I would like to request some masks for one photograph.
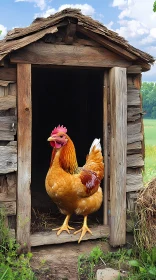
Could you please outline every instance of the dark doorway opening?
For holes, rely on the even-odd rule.
[[[47,220],[48,218],[50,222],[50,229],[58,222],[60,223],[60,219],[64,219],[63,215],[59,214],[57,208],[50,199],[45,190],[45,178],[49,167],[51,155],[51,148],[47,140],[53,128],[59,124],[67,127],[68,133],[75,145],[79,166],[83,166],[86,160],[86,156],[88,152],[92,142],[96,138],[100,138],[103,144],[103,70],[79,69],[72,69],[66,68],[62,69],[32,67],[32,178],[31,182],[32,202],[32,232],[44,230],[44,226],[48,231]],[[102,224],[103,212],[102,208],[95,215]],[[58,215],[61,215],[58,220]]]

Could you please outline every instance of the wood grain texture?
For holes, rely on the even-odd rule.
[[[16,201],[16,184],[17,186],[16,180],[17,182],[16,177],[16,173],[10,173],[6,175],[1,175],[0,178],[0,201],[7,202]]]
[[[141,153],[137,154],[129,155],[127,157],[127,167],[134,167],[132,168],[142,167],[144,166],[144,162],[143,157]]]
[[[17,147],[13,146],[0,146],[0,174],[4,174],[16,171],[17,169]]]
[[[17,64],[17,78],[18,100],[18,170],[17,193],[17,240],[21,246],[21,249],[24,245],[24,251],[30,250],[30,235],[31,213],[31,197],[30,193],[31,173],[31,123],[32,119],[31,114],[32,114],[31,103],[31,64]]]
[[[136,191],[134,192],[138,191],[143,188],[143,184],[142,175],[141,173],[139,174],[127,174],[126,183],[126,192],[127,192]]]
[[[121,56],[127,58],[125,59],[136,60],[137,56],[133,54],[122,48],[116,44],[112,42],[106,38],[103,37],[93,32],[88,29],[86,29],[78,25],[76,30],[81,32],[90,38],[96,41],[106,47],[112,51],[121,55]]]
[[[15,82],[17,78],[16,69],[17,68],[8,68],[0,67],[0,80],[13,81]]]
[[[109,50],[102,48],[94,48],[87,46],[60,45],[54,44],[48,44],[41,42],[39,43],[34,43],[22,49],[17,52],[14,52],[11,56],[11,62],[29,63],[34,64],[46,64],[56,65],[79,66],[102,67],[112,67],[118,65],[122,67],[127,67],[130,63],[123,58],[118,55],[109,51]]]
[[[78,241],[79,237],[79,235],[69,234],[65,232],[62,232],[61,235],[57,236],[56,233],[57,232],[52,231],[50,232],[42,232],[31,234],[30,238],[31,242],[31,246],[37,246],[53,244],[60,244],[70,242]],[[83,239],[84,240],[90,240],[105,237],[109,237],[110,233],[110,231],[109,226],[102,226],[104,225],[100,226],[92,227],[91,230],[93,234],[94,235],[88,234],[86,234]]]
[[[103,132],[104,136],[103,137],[104,141],[103,145],[104,155],[104,168],[105,172],[104,177],[104,225],[107,225],[108,223],[108,89],[109,91],[108,84],[108,71],[105,70],[104,74],[103,89]]]
[[[127,105],[130,106],[140,106],[140,101],[141,103],[140,99],[140,95],[139,95],[140,93],[138,89],[130,89],[128,86],[127,97]]]
[[[11,108],[16,108],[16,96],[11,95],[7,95],[7,96],[0,97],[0,110],[7,110]]]
[[[127,161],[126,157],[127,151],[127,86],[126,69],[117,67],[110,69],[110,76],[109,74],[110,82],[110,90],[111,112],[111,132],[110,155],[110,194],[111,202],[110,200],[111,212],[111,219],[110,226],[111,224],[110,244],[113,246],[117,246],[123,244],[125,244],[126,240],[126,175]]]

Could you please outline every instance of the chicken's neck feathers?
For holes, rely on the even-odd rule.
[[[72,174],[76,173],[76,171],[78,167],[77,159],[76,157],[76,153],[74,145],[72,141],[68,135],[68,140],[67,144],[60,149],[58,150],[56,150],[55,156],[53,160],[53,165],[58,166],[68,173]]]

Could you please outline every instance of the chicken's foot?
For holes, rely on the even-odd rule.
[[[87,223],[87,216],[85,216],[84,219],[83,225],[81,229],[80,229],[73,233],[76,234],[80,232],[82,232],[80,237],[78,241],[79,244],[84,236],[85,236],[86,232],[90,232],[88,233],[92,234],[91,230],[88,228]]]
[[[70,235],[70,231],[68,230],[74,230],[74,228],[70,227],[68,224],[70,217],[70,215],[67,215],[64,221],[62,226],[58,228],[54,229],[51,230],[58,230],[57,235],[60,235],[62,231],[67,231]]]

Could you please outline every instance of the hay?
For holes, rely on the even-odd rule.
[[[135,239],[138,246],[143,248],[150,249],[156,246],[156,178],[154,178],[147,186],[143,191],[141,191],[137,200],[137,212],[138,220],[137,227],[135,231]]]

